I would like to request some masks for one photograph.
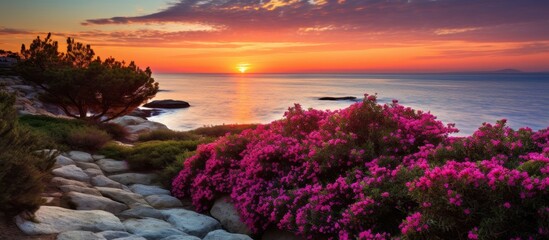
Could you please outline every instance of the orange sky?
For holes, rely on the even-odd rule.
[[[100,57],[112,56],[120,60],[133,60],[142,67],[150,66],[156,72],[237,72],[238,64],[249,64],[248,72],[416,72],[483,71],[514,68],[526,71],[549,71],[549,3],[545,1],[486,0],[388,1],[352,0],[278,0],[264,1],[254,0],[232,1],[211,0],[207,1],[137,1],[121,0],[114,3],[104,0],[90,2],[54,0],[48,3],[29,4],[27,0],[7,3],[0,10],[0,49],[18,51],[22,42],[28,44],[38,35],[44,37],[49,30],[60,43],[69,35],[79,41],[91,44]]]

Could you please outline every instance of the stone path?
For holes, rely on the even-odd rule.
[[[182,203],[178,199],[171,196],[169,191],[155,185],[156,175],[130,172],[127,162],[108,159],[103,156],[76,151],[71,151],[57,157],[55,168],[52,172],[55,176],[51,181],[63,192],[62,199],[66,200],[74,209],[51,206],[42,206],[36,213],[36,221],[29,221],[20,216],[16,217],[16,223],[21,230],[29,235],[36,235],[58,233],[57,240],[89,239],[94,240],[197,240],[201,239],[208,240],[224,239],[235,240],[252,240],[248,235],[230,233],[222,229],[220,222],[212,217],[184,209]]]

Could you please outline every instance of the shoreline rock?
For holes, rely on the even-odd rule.
[[[318,98],[318,100],[325,101],[343,101],[347,100],[352,101],[356,101],[357,99],[356,97],[352,96],[347,96],[343,97],[322,97]]]
[[[174,109],[187,108],[191,105],[187,102],[179,100],[167,99],[169,100],[156,100],[146,104],[142,106],[144,107],[151,108],[170,109]]]

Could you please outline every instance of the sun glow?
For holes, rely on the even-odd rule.
[[[240,73],[246,73],[250,67],[250,64],[246,63],[240,63],[242,64],[238,64],[236,68]]]

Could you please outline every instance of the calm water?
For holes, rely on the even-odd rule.
[[[445,123],[455,123],[461,131],[460,135],[470,134],[484,122],[494,122],[505,117],[513,128],[527,126],[537,130],[549,126],[549,74],[443,74],[373,75],[355,74],[351,75],[331,74],[258,74],[242,75],[202,74],[155,74],[155,78],[160,84],[161,90],[154,99],[173,99],[189,101],[191,108],[170,111],[149,119],[166,124],[169,128],[177,130],[188,130],[207,125],[241,123],[266,123],[281,118],[289,106],[298,103],[307,108],[326,109],[340,109],[351,105],[353,101],[320,101],[316,99],[325,96],[354,96],[360,98],[366,93],[378,93],[378,98],[383,104],[397,98],[402,105],[431,112]]]

